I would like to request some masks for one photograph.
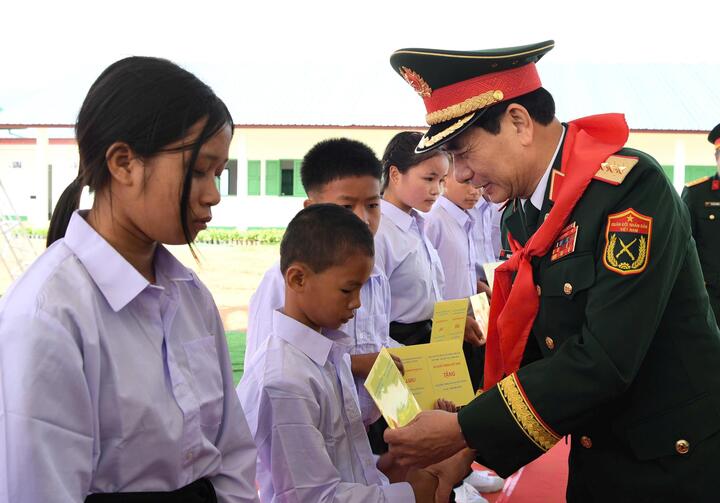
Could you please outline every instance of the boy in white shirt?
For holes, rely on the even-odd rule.
[[[281,245],[281,267],[286,289],[284,308],[273,313],[273,328],[263,345],[250,360],[237,390],[258,448],[258,479],[263,502],[325,502],[446,501],[453,483],[466,475],[473,453],[467,452],[426,469],[406,472],[396,466],[388,453],[376,465],[361,420],[356,391],[350,370],[349,347],[353,340],[336,328],[348,322],[360,306],[360,291],[374,267],[374,239],[368,227],[348,210],[332,204],[317,204],[302,210],[289,224]],[[392,484],[380,470],[381,466],[391,476]]]
[[[363,143],[345,138],[335,138],[320,142],[310,149],[304,157],[301,167],[301,179],[308,198],[304,203],[305,207],[319,203],[334,203],[348,208],[366,223],[371,233],[375,234],[380,222],[380,188],[382,173],[381,163],[373,151]],[[378,351],[384,347],[395,347],[400,345],[389,337],[390,289],[387,278],[378,267],[374,267],[367,282],[363,285],[360,291],[362,306],[341,329],[354,339],[350,349],[353,374],[356,380],[364,424],[369,425],[380,419],[380,414],[363,386],[364,379],[372,366]],[[250,301],[245,362],[246,367],[271,331],[274,317],[273,311],[282,307],[285,301],[285,286],[279,263],[275,263],[266,273]]]

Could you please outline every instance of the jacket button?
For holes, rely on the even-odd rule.
[[[540,285],[536,285],[536,291],[538,296],[541,296],[542,290]]]
[[[567,295],[568,295],[572,294],[573,288],[572,284],[570,283],[565,283],[563,287],[563,292]]]
[[[592,446],[592,441],[590,437],[584,435],[580,437],[580,442],[581,446],[589,450]]]
[[[552,350],[553,348],[554,350],[554,341],[552,338],[548,337],[545,338],[545,343],[548,349]]]
[[[709,217],[710,220],[714,220],[715,219],[715,215],[714,214],[710,214]]]
[[[675,448],[677,453],[680,454],[686,454],[689,452],[690,446],[689,442],[687,440],[681,439],[675,443]]]

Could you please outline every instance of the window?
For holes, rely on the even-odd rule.
[[[227,172],[227,178],[228,182],[226,195],[233,196],[237,196],[238,180],[238,163],[237,159],[229,159],[225,170],[223,171]]]
[[[286,196],[290,196],[294,195],[293,185],[294,179],[294,174],[293,169],[294,165],[292,160],[281,160],[280,163],[281,174],[280,181],[281,186],[280,191],[280,195]]]
[[[301,181],[300,172],[301,160],[266,160],[266,186],[265,191],[266,195],[294,196],[299,197],[306,197],[306,193],[303,189]],[[250,178],[250,170],[248,175]]]
[[[261,191],[261,166],[260,161],[256,160],[249,160],[247,164],[247,175],[248,179],[247,184],[247,195],[252,196],[256,196],[260,195]]]

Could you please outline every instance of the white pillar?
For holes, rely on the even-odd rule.
[[[675,143],[675,158],[673,176],[673,184],[676,190],[680,193],[682,190],[685,183],[685,144],[683,138],[678,138]]]

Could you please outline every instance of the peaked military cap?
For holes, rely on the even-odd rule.
[[[555,45],[553,40],[543,42],[524,46],[476,51],[457,51],[409,48],[396,51],[391,55],[390,62],[395,71],[402,76],[423,99],[427,111],[426,120],[430,127],[415,150],[418,154],[438,147],[461,133],[480,117],[491,105],[529,93],[541,87],[541,82],[534,64]]]
[[[720,124],[716,125],[708,135],[708,141],[714,145],[716,149],[720,149]]]

